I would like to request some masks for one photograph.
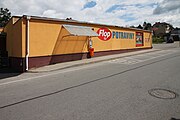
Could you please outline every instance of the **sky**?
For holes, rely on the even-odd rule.
[[[98,23],[103,24],[122,26],[126,27],[134,25],[135,26],[141,25],[145,22],[148,22],[152,24],[156,22],[166,22],[171,24],[175,27],[180,27],[180,0],[0,0],[0,7],[7,8],[11,11],[12,15],[17,16],[27,15],[36,16],[55,18],[63,19],[70,18],[70,17],[75,20],[86,22]]]

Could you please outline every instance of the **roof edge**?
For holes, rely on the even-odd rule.
[[[36,16],[23,15],[22,18],[25,18],[30,17],[31,19],[42,20],[52,21],[61,22],[77,23],[81,24],[96,25],[108,27],[114,27],[126,29],[133,30],[143,31],[148,32],[152,32],[150,30],[146,30],[134,28],[125,27],[116,25],[109,25],[98,23],[93,23],[80,21],[72,20],[61,19],[55,18],[44,17]],[[19,17],[18,15],[17,17]]]

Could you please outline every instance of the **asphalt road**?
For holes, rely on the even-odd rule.
[[[0,120],[169,120],[173,117],[174,118],[180,119],[180,65],[180,48],[169,48],[154,52],[128,57],[92,64],[52,72],[40,73],[27,73],[14,77],[3,79],[0,80]],[[177,95],[172,99],[165,99],[154,97],[148,93],[153,89],[164,89],[172,91]],[[162,96],[168,96],[168,93],[156,93]]]

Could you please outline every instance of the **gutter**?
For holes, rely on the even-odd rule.
[[[29,50],[30,52],[29,47],[29,42],[30,44],[29,39],[29,20],[32,18],[29,16],[25,16],[26,20],[26,54],[25,58],[26,62],[26,71],[30,70],[29,69]]]

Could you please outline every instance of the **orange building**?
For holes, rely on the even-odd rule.
[[[63,62],[71,61],[100,56],[114,54],[131,51],[152,48],[152,35],[150,31],[136,29],[116,26],[107,25],[92,23],[82,22],[71,20],[65,20],[48,18],[31,16],[25,16],[19,17],[13,16],[3,30],[6,34],[6,47],[8,54],[10,66],[14,69],[21,71],[25,71],[32,68],[53,64]]]
[[[0,34],[3,30],[4,29],[0,27]]]

